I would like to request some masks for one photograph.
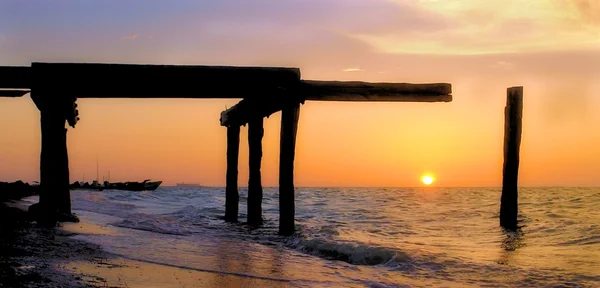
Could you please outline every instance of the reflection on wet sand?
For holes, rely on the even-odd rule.
[[[119,258],[100,263],[80,262],[75,262],[64,265],[65,269],[74,273],[80,273],[84,275],[83,280],[98,287],[127,287],[131,288],[136,287],[158,288],[183,287],[290,287],[284,282],[238,275],[227,274],[223,274],[216,272],[207,272],[170,266]]]

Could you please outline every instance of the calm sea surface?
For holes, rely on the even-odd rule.
[[[263,209],[266,220],[263,228],[252,230],[241,224],[228,224],[223,221],[225,192],[223,188],[188,188],[162,187],[153,192],[101,191],[72,191],[73,209],[84,221],[111,227],[111,233],[75,236],[80,239],[99,244],[110,252],[130,259],[185,269],[277,280],[282,286],[303,287],[460,287],[480,286],[497,287],[600,287],[600,188],[521,188],[520,193],[520,220],[523,226],[519,233],[508,233],[498,227],[500,188],[297,188],[296,193],[297,236],[278,237],[278,189],[265,188]],[[245,222],[247,190],[241,188],[240,221]]]

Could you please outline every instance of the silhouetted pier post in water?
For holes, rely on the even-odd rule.
[[[292,235],[295,231],[294,217],[295,213],[295,199],[294,176],[294,168],[295,148],[300,108],[300,104],[294,104],[282,110],[281,121],[280,148],[279,183],[280,188],[279,195],[279,211],[280,215],[279,228],[279,234],[284,235]]]
[[[263,222],[262,215],[262,207],[263,191],[261,177],[262,147],[262,141],[264,133],[263,121],[263,117],[258,117],[251,120],[248,124],[249,163],[249,173],[247,206],[248,224],[254,226],[259,226]]]
[[[505,228],[513,230],[517,228],[518,200],[518,172],[520,157],[520,148],[522,128],[523,92],[523,87],[512,87],[507,89],[507,103],[505,109],[504,155],[503,176],[500,215],[500,225]]]
[[[227,127],[227,161],[226,184],[225,217],[225,221],[230,222],[237,222],[238,220],[239,199],[238,184],[238,170],[239,148],[240,126],[234,125]]]

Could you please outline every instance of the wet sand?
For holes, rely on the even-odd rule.
[[[26,211],[28,203],[20,201],[12,201],[0,207],[0,216],[3,221],[0,228],[0,287],[165,287],[290,287],[289,282],[282,280],[264,279],[240,275],[198,270],[185,269],[173,266],[167,266],[127,259],[103,251],[100,246],[75,239],[72,237],[79,234],[107,234],[108,228],[86,223],[67,223],[55,228],[43,228],[30,220]]]
[[[26,207],[22,202],[12,201],[0,207],[0,216],[2,220],[0,238],[0,271],[0,287],[95,287],[85,283],[78,275],[61,271],[56,264],[62,261],[80,260],[91,261],[96,258],[102,257],[102,250],[98,246],[70,239],[69,235],[58,229],[41,227],[32,222],[26,212]]]

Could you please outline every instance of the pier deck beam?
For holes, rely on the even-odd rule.
[[[248,225],[257,226],[261,225],[263,221],[262,216],[262,206],[263,190],[261,180],[262,143],[262,139],[264,134],[263,118],[261,116],[250,121],[248,126],[249,128],[248,132],[249,154],[249,171],[248,194],[248,203],[247,207]]]
[[[287,236],[292,235],[295,231],[295,208],[294,167],[295,149],[297,130],[299,118],[300,106],[299,102],[282,109],[281,123],[280,150],[279,183],[279,208],[280,212],[279,229],[279,234]]]
[[[505,108],[505,122],[503,179],[500,214],[500,224],[503,228],[514,230],[518,228],[517,224],[518,204],[518,173],[520,157],[520,150],[522,127],[523,87],[512,87],[507,89],[507,104]]]
[[[239,148],[240,126],[229,126],[227,129],[227,161],[226,184],[225,221],[230,222],[237,222],[238,220],[239,201],[238,182],[238,168]]]

